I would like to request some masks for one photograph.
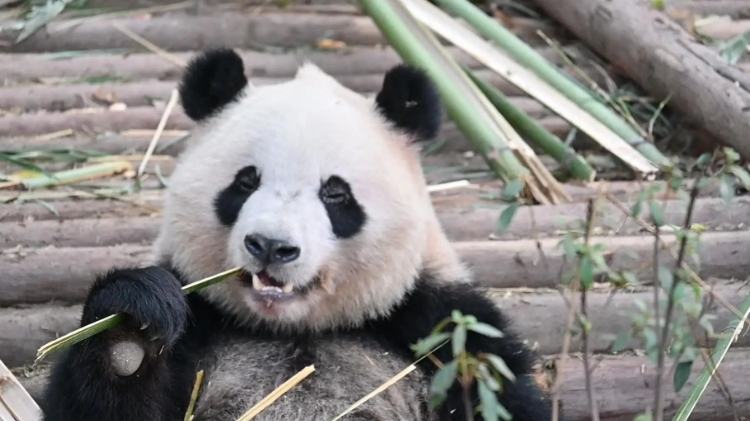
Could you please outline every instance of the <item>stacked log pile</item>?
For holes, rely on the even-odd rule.
[[[205,6],[197,16],[184,9],[154,15],[85,20],[73,24],[61,18],[19,44],[13,44],[14,31],[0,31],[0,75],[0,150],[63,148],[89,149],[131,160],[135,169],[148,145],[182,69],[178,66],[202,48],[225,45],[240,50],[253,84],[268,84],[290,79],[303,59],[310,60],[357,92],[376,93],[386,70],[401,61],[369,19],[339,2],[329,2],[284,10],[268,6],[259,11],[226,4]],[[37,399],[45,380],[44,369],[29,369],[39,346],[78,327],[81,306],[94,273],[115,265],[136,264],[144,260],[159,227],[159,211],[164,195],[161,178],[168,179],[183,138],[193,125],[178,108],[170,117],[140,192],[116,198],[94,198],[66,188],[21,198],[19,191],[0,190],[0,361],[15,368],[21,382]],[[471,187],[434,192],[433,201],[446,232],[482,284],[489,287],[534,348],[544,355],[560,354],[566,330],[567,303],[558,290],[562,272],[568,268],[558,241],[568,225],[586,218],[586,200],[597,194],[598,185],[565,185],[575,203],[521,208],[509,230],[497,232],[497,221],[505,205],[497,199],[503,187],[486,173],[455,126],[448,121],[441,132],[446,142],[440,151],[423,158],[429,180],[434,183],[466,178],[470,172],[478,173]],[[589,318],[596,321],[592,347],[598,367],[593,374],[602,420],[630,420],[652,403],[655,373],[647,358],[635,351],[612,356],[606,334],[617,334],[630,323],[623,313],[636,308],[639,300],[650,302],[651,291],[637,288],[613,294],[604,286],[589,294]],[[716,292],[737,307],[750,287],[742,283],[750,272],[750,199],[740,198],[726,206],[716,189],[705,191],[698,200],[692,222],[704,226],[701,276],[712,281]],[[629,207],[644,184],[630,181],[614,181],[605,186],[612,199],[604,204],[592,241],[607,243],[613,268],[636,271],[647,281],[653,270],[642,265],[653,254],[653,238],[624,214],[618,205]],[[536,29],[565,42],[567,51],[586,59],[594,55],[551,22],[517,18],[515,32],[562,68],[564,60],[537,35]],[[513,102],[558,136],[566,137],[572,126],[494,73],[481,69],[476,73],[512,98]],[[586,420],[590,417],[581,363],[573,358],[555,368],[567,376],[561,397],[567,420]],[[740,413],[750,411],[750,390],[744,384],[750,365],[745,349],[731,350],[720,371]],[[733,412],[718,388],[711,386],[694,413],[695,419],[731,420]],[[685,206],[668,197],[664,218],[667,225],[681,225]],[[169,52],[169,56],[147,51],[117,27],[124,27]],[[87,184],[114,188],[132,185],[132,175],[126,173]],[[668,414],[684,400],[687,388],[678,394],[667,390]],[[735,316],[718,306],[714,326],[724,327]],[[450,46],[449,53],[471,68],[480,67],[472,58]],[[700,346],[713,346],[716,338],[699,337]],[[740,337],[735,347],[750,346],[750,338]],[[573,339],[570,352],[580,352],[582,343]],[[0,173],[18,171],[0,163]],[[589,76],[602,79],[602,74],[592,71]],[[674,236],[665,235],[665,240],[674,244]],[[572,77],[581,77],[576,71],[567,70]],[[704,366],[696,363],[694,375]]]

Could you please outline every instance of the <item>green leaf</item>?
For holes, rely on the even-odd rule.
[[[508,205],[503,211],[500,216],[498,224],[498,231],[501,232],[505,231],[510,225],[515,214],[518,209],[521,205],[520,203],[516,202]]]
[[[693,359],[688,361],[680,362],[678,363],[674,373],[674,377],[673,381],[675,393],[679,393],[686,383],[690,376],[692,369],[693,363]]]
[[[728,204],[734,199],[735,195],[735,189],[734,184],[730,177],[725,175],[721,177],[720,188],[720,194],[725,203]]]
[[[435,373],[431,383],[430,393],[432,396],[439,395],[446,395],[451,386],[454,382],[456,378],[458,370],[458,360],[456,359],[447,364]]]
[[[707,164],[712,160],[713,156],[711,153],[707,152],[702,154],[696,159],[696,164],[700,166],[703,166]]]
[[[750,39],[750,32],[746,32],[735,37],[723,44],[720,51],[722,56],[728,63],[733,65],[737,63],[747,50]]]
[[[723,150],[726,157],[729,162],[732,163],[736,162],[740,160],[740,154],[736,152],[733,148],[729,147],[724,147]]]
[[[450,338],[450,333],[437,333],[420,340],[416,344],[411,347],[412,349],[418,357],[425,355],[432,351],[435,348]]]
[[[628,329],[618,334],[612,346],[612,352],[619,352],[625,349],[625,347],[629,344],[632,339],[632,330]]]
[[[713,325],[711,321],[718,318],[716,315],[705,313],[707,314],[703,314],[699,320],[699,325],[703,327],[707,332],[710,335],[714,335],[714,330]]]
[[[581,282],[583,287],[587,289],[591,288],[593,286],[593,282],[594,272],[592,262],[589,256],[584,256],[581,260],[580,266]]]
[[[632,217],[636,219],[639,215],[641,211],[642,205],[642,203],[644,199],[644,191],[641,191],[638,196],[635,203],[634,204],[631,209]]]
[[[506,364],[502,358],[493,354],[484,354],[483,357],[491,364],[494,369],[504,377],[512,381],[515,381],[516,377]]]
[[[736,165],[732,165],[726,170],[738,178],[741,183],[746,190],[750,190],[750,174],[743,168]]]
[[[642,413],[641,413],[634,418],[634,421],[652,421],[653,417],[651,411],[647,411]]]
[[[673,274],[669,268],[662,266],[658,266],[658,279],[662,287],[666,291],[670,291],[674,278]]]
[[[462,325],[458,325],[453,333],[453,338],[452,342],[453,348],[453,352],[454,356],[458,356],[464,348],[466,343],[467,333],[466,327]]]
[[[497,411],[497,407],[499,404],[495,393],[482,381],[478,381],[478,392],[482,411],[482,416],[485,421],[499,421],[499,415]]]
[[[508,183],[505,187],[502,193],[503,200],[510,201],[515,200],[521,192],[524,186],[523,183],[520,179],[515,179]]]
[[[500,390],[500,385],[496,379],[490,371],[486,364],[480,363],[477,368],[482,378],[487,384],[492,391],[497,392]]]
[[[659,204],[655,199],[649,202],[651,214],[652,221],[656,227],[660,227],[664,225],[664,219],[662,210]]]
[[[500,338],[504,336],[502,332],[496,328],[490,325],[484,323],[478,322],[479,323],[472,324],[467,326],[468,329],[486,336],[493,338]]]

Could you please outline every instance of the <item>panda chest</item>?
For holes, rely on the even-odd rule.
[[[410,361],[388,351],[377,341],[361,337],[338,336],[309,340],[249,339],[245,337],[228,337],[214,343],[202,360],[201,369],[205,371],[205,377],[193,420],[234,421],[306,366],[313,365],[316,370],[255,417],[259,421],[270,420],[311,420],[332,419],[358,400],[389,380],[409,365]],[[413,371],[406,377],[373,398],[345,419],[373,420],[425,420],[424,408],[429,382],[419,371]]]

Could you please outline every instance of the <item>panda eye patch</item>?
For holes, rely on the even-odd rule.
[[[257,172],[257,170],[254,166],[250,166],[242,169],[237,174],[235,178],[235,185],[242,191],[247,193],[251,193],[255,191],[258,187],[260,183],[260,178]]]
[[[357,234],[361,230],[367,219],[364,208],[360,205],[352,192],[350,185],[342,178],[334,175],[328,178],[321,186],[319,192],[319,197],[325,208],[329,218],[334,235],[339,238],[349,238]]]
[[[351,193],[350,192],[349,187],[339,176],[331,176],[324,184],[321,188],[320,193],[321,200],[326,204],[330,204],[332,205],[345,203],[349,198]]]

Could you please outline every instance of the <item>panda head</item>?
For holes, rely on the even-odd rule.
[[[245,323],[261,322],[282,329],[310,328],[316,329],[356,325],[369,318],[384,315],[409,291],[420,271],[432,266],[437,270],[461,270],[439,226],[426,189],[417,148],[418,141],[433,138],[440,127],[442,110],[439,95],[426,75],[414,68],[400,64],[386,73],[380,93],[370,99],[348,89],[310,63],[304,64],[290,82],[260,87],[252,86],[245,77],[242,59],[230,49],[206,51],[188,64],[179,90],[186,115],[198,123],[170,181],[163,228],[156,245],[157,258],[167,260],[191,282],[234,267],[243,267],[243,275],[206,289],[203,294]]]

